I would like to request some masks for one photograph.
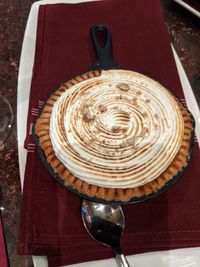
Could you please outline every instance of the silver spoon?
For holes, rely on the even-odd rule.
[[[130,267],[130,266],[120,247],[120,239],[124,229],[125,224],[125,220],[124,215],[122,209],[120,205],[112,205],[97,203],[87,200],[83,200],[81,210],[82,219],[85,227],[90,235],[96,240],[103,244],[111,247],[116,258],[119,267]]]

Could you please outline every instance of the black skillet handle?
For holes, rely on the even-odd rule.
[[[103,70],[114,69],[119,69],[121,68],[120,65],[115,62],[114,62],[112,54],[112,48],[111,31],[104,25],[96,25],[91,28],[91,35],[95,51],[97,60],[95,64],[93,65],[91,69],[94,70],[98,70],[105,69]],[[98,39],[100,33],[102,37],[103,36],[104,41],[103,46],[100,42],[99,37]]]

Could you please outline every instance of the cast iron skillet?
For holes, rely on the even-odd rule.
[[[113,60],[112,53],[112,46],[111,33],[109,29],[104,25],[96,25],[91,28],[91,36],[93,43],[96,55],[96,63],[88,71],[95,70],[123,69],[120,65]],[[77,190],[69,186],[64,185],[64,181],[55,173],[51,166],[47,161],[44,153],[42,149],[39,144],[39,139],[35,132],[35,123],[33,126],[33,137],[36,144],[40,156],[45,166],[51,175],[59,184],[63,186],[70,191],[74,193],[80,197],[86,199],[96,202],[118,204],[132,204],[141,202],[155,197],[159,195],[164,192],[178,181],[182,175],[186,167],[185,165],[182,170],[169,181],[159,190],[150,194],[139,197],[135,197],[130,200],[125,202],[119,201],[107,201],[103,199],[95,197],[89,197],[86,195],[81,193]],[[192,119],[192,124],[190,147],[188,156],[187,163],[188,164],[190,160],[193,146],[194,142],[194,134],[195,122],[191,113],[188,111]],[[100,41],[100,37],[99,35],[103,36],[103,45]],[[42,113],[42,108],[41,111]]]

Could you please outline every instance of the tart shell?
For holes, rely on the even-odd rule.
[[[61,184],[68,189],[82,197],[91,199],[94,201],[124,203],[136,203],[153,197],[161,193],[166,190],[179,179],[190,160],[194,136],[194,120],[191,114],[183,104],[169,91],[173,95],[177,102],[183,117],[184,125],[184,132],[181,146],[172,162],[162,174],[154,180],[142,186],[135,188],[120,189],[118,188],[107,188],[89,184],[71,174],[66,168],[58,159],[54,153],[49,134],[49,128],[51,112],[55,102],[68,88],[84,80],[99,76],[101,75],[101,71],[91,71],[76,77],[63,84],[52,94],[43,107],[40,114],[35,123],[33,129],[33,136],[38,147],[38,149],[43,160],[51,175]]]

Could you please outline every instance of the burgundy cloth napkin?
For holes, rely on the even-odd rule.
[[[2,267],[6,267],[8,266],[7,257],[6,249],[5,245],[5,241],[3,232],[3,228],[1,214],[0,215],[0,266]]]
[[[92,25],[99,23],[108,25],[112,32],[114,59],[125,68],[137,71],[149,76],[170,88],[179,98],[183,99],[183,94],[169,41],[167,31],[162,16],[160,1],[156,0],[106,0],[97,2],[78,4],[67,4],[45,5],[40,7],[38,20],[36,50],[31,90],[27,132],[27,136],[25,144],[28,149],[20,227],[18,250],[20,254],[48,255],[49,266],[54,266],[113,257],[110,249],[96,242],[88,235],[81,222],[80,211],[80,198],[60,186],[48,173],[42,163],[33,143],[32,137],[30,133],[32,124],[38,114],[38,110],[51,92],[61,83],[78,74],[86,72],[94,62],[95,58],[89,32]],[[198,165],[200,158],[200,153],[196,142],[192,159],[181,180],[166,192],[151,200],[135,205],[123,206],[126,218],[126,227],[122,241],[122,246],[126,254],[131,254],[143,252],[187,247],[200,246],[200,203],[199,198],[200,178],[200,170]]]

